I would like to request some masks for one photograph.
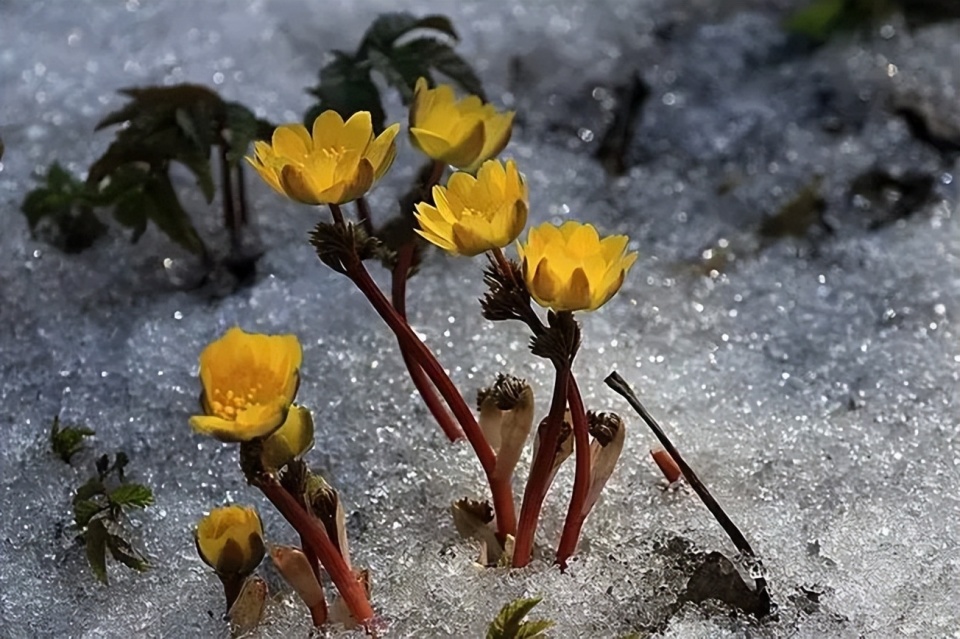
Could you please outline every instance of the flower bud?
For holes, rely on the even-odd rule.
[[[247,575],[253,572],[260,563],[264,555],[264,548],[262,524],[257,511],[250,507],[231,505],[213,510],[199,522],[195,531],[195,541],[199,557],[221,575]]]
[[[322,477],[310,474],[307,479],[304,497],[308,512],[323,525],[329,537],[340,553],[348,567],[350,567],[349,547],[345,524],[345,513],[337,491],[330,486]]]
[[[591,412],[587,414],[589,431],[594,438],[590,445],[591,464],[590,480],[588,494],[584,503],[583,516],[587,515],[598,500],[602,490],[612,474],[623,449],[625,437],[625,428],[623,420],[616,413],[595,413]]]
[[[284,467],[292,460],[301,456],[314,446],[314,426],[310,411],[303,406],[293,405],[288,412],[286,420],[280,428],[270,436],[264,440],[261,456],[263,467],[269,470],[276,470]]]

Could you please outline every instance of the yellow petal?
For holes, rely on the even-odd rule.
[[[278,156],[291,159],[300,162],[307,156],[312,147],[312,141],[309,134],[304,126],[299,124],[279,126],[274,132],[272,138],[272,144],[273,152]]]
[[[310,178],[310,174],[298,167],[289,164],[282,167],[280,174],[280,183],[285,193],[291,198],[306,204],[320,204],[322,201],[315,192]]]
[[[313,149],[319,149],[328,148],[339,141],[344,122],[341,116],[335,110],[328,110],[321,113],[315,120],[312,127]]]
[[[395,141],[396,136],[399,131],[399,124],[394,124],[385,129],[371,144],[366,152],[365,156],[374,167],[374,180],[377,181],[388,171],[394,160],[397,152]]]
[[[482,121],[478,121],[468,128],[466,132],[442,159],[447,163],[458,168],[468,167],[477,161],[483,150],[485,138],[484,126]]]
[[[411,127],[410,130],[411,141],[415,147],[427,156],[438,161],[445,161],[444,159],[450,151],[450,143],[444,138],[430,131],[423,129]]]
[[[424,229],[414,229],[416,233],[429,242],[444,250],[452,252],[456,251],[456,247],[454,243],[445,237]]]
[[[576,268],[573,272],[564,293],[566,308],[561,310],[567,310],[571,311],[595,308],[591,306],[590,284],[586,274],[582,268]]]

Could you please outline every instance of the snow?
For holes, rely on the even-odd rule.
[[[889,107],[895,98],[914,94],[955,105],[960,87],[960,26],[949,22],[910,32],[896,19],[861,38],[843,37],[805,54],[778,29],[784,2],[705,3],[695,0],[424,2],[84,2],[65,4],[8,2],[0,22],[0,134],[6,146],[0,177],[5,226],[0,238],[0,560],[0,637],[223,636],[220,584],[195,554],[191,530],[204,511],[230,500],[259,506],[269,541],[294,543],[293,532],[241,477],[235,449],[192,433],[186,421],[198,397],[197,356],[204,345],[232,325],[267,332],[296,332],[305,347],[299,399],[315,412],[317,447],[307,458],[340,490],[347,512],[354,563],[372,570],[375,606],[393,636],[480,636],[501,605],[519,596],[543,596],[533,615],[556,621],[555,636],[772,637],[949,636],[960,624],[954,604],[960,597],[960,394],[960,243],[956,162],[917,140]],[[448,509],[452,500],[486,495],[481,471],[467,445],[448,445],[407,380],[392,337],[350,283],[318,262],[305,236],[322,213],[283,200],[247,175],[265,253],[253,286],[220,296],[180,286],[197,265],[153,229],[134,247],[118,228],[86,254],[67,256],[31,239],[18,207],[36,171],[56,159],[78,174],[107,146],[109,133],[92,134],[94,122],[122,102],[115,90],[139,84],[204,83],[275,121],[299,120],[325,51],[353,47],[364,27],[382,10],[451,15],[495,102],[518,108],[521,122],[508,149],[531,184],[532,222],[577,218],[629,236],[641,256],[620,294],[600,312],[582,316],[585,342],[575,368],[589,408],[617,410],[630,428],[622,461],[585,528],[580,553],[566,575],[550,565],[573,475],[569,463],[548,497],[534,564],[517,571],[475,569],[475,548],[457,537]],[[487,324],[479,315],[480,262],[434,255],[410,284],[410,318],[468,397],[504,370],[530,379],[545,411],[552,373],[528,353],[522,327]],[[688,554],[736,551],[689,489],[664,491],[648,453],[655,439],[601,380],[615,368],[631,383],[763,558],[779,617],[762,623],[711,605],[674,605],[689,577]],[[82,453],[69,468],[48,451],[48,424],[56,416],[96,429],[91,450],[129,453],[133,478],[152,486],[158,503],[133,519],[136,535],[155,565],[141,576],[111,563],[109,588],[97,584],[71,531],[70,495],[91,471],[93,452]],[[908,218],[871,230],[847,186],[874,165],[898,176],[912,170],[935,177],[934,199]],[[605,99],[635,71],[651,86],[622,177],[609,177],[591,155],[610,117]],[[819,174],[831,232],[761,244],[754,230],[811,182]],[[264,564],[273,593],[261,637],[306,635],[309,615]],[[406,143],[396,166],[371,197],[375,212],[386,211],[411,178],[416,157]],[[217,237],[217,211],[206,207],[184,175],[184,200],[207,237]],[[703,275],[700,253],[725,244],[737,257],[723,272]],[[821,593],[814,606],[799,589]]]

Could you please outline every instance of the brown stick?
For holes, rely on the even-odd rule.
[[[611,372],[605,380],[607,385],[626,400],[642,418],[680,469],[690,486],[715,518],[740,553],[760,566],[760,561],[747,540],[740,530],[732,521],[693,470],[685,461],[658,423],[641,403],[625,380],[616,372]],[[758,593],[766,589],[766,581],[761,575],[754,578]]]

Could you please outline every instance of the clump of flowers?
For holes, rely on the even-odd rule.
[[[331,219],[318,221],[310,239],[321,261],[351,280],[394,334],[412,380],[438,424],[451,440],[466,438],[476,454],[490,489],[490,502],[457,501],[452,510],[458,530],[481,543],[480,564],[522,567],[532,560],[535,534],[544,498],[561,464],[572,455],[576,474],[554,560],[563,568],[576,549],[582,527],[624,448],[625,422],[614,414],[586,411],[572,367],[582,339],[576,312],[595,311],[616,296],[636,258],[623,235],[602,236],[593,225],[572,221],[536,225],[518,242],[528,221],[529,191],[516,162],[496,159],[509,140],[514,114],[501,112],[475,95],[457,99],[451,86],[430,87],[423,77],[416,84],[410,111],[410,139],[430,160],[402,213],[412,226],[400,241],[378,232],[364,196],[389,168],[396,153],[397,123],[374,136],[369,112],[354,113],[346,121],[331,111],[321,113],[309,131],[299,124],[278,127],[271,144],[259,143],[251,163],[271,188],[296,201],[328,206]],[[326,603],[319,586],[322,565],[342,597],[338,603],[354,622],[368,626],[374,614],[369,601],[369,575],[351,568],[338,495],[298,458],[314,441],[309,411],[294,404],[302,356],[295,337],[252,335],[233,328],[201,354],[202,413],[190,420],[197,431],[240,446],[241,463],[248,481],[262,491],[301,535],[302,548],[274,548],[270,556],[307,603],[317,624],[326,618]],[[470,257],[487,254],[481,312],[490,321],[520,320],[531,330],[531,353],[549,360],[555,369],[553,392],[545,418],[538,422],[532,387],[525,381],[501,372],[493,385],[479,392],[474,410],[406,320],[406,283],[425,246],[424,241],[452,254]],[[532,462],[518,513],[512,486],[513,474],[534,431]],[[388,297],[375,282],[364,263],[376,257],[390,266],[393,281]],[[358,221],[351,220],[341,205],[355,200]],[[504,251],[516,242],[517,259],[509,258]],[[449,164],[459,169],[440,184]]]

